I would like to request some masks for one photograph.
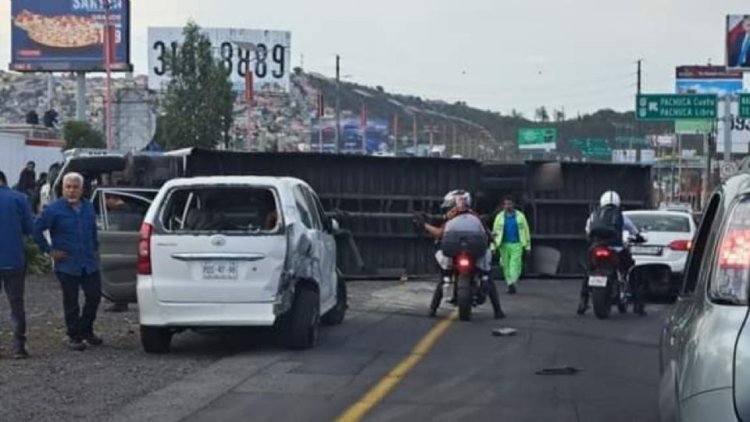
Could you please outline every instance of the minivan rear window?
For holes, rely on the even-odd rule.
[[[178,188],[168,194],[161,213],[161,223],[167,232],[183,233],[206,232],[269,233],[280,231],[281,219],[277,195],[272,188],[258,187],[237,187],[233,186],[221,187],[201,187]]]

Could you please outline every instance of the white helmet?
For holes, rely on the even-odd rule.
[[[463,209],[471,208],[471,194],[463,190],[454,190],[445,195],[444,200],[441,207],[444,211],[448,211],[454,208],[459,207]]]
[[[621,203],[621,199],[618,193],[614,191],[608,191],[603,193],[600,199],[600,206],[603,207],[611,205],[618,207],[620,207]]]

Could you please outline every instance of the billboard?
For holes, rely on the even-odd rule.
[[[367,154],[382,153],[393,151],[389,141],[389,122],[383,119],[369,118],[367,122],[367,127],[365,133],[365,142]],[[312,120],[311,128],[310,147],[313,152],[321,151],[320,144],[321,138],[323,142],[322,152],[331,153],[336,152],[335,141],[335,132],[336,124],[335,119],[329,118],[316,119]],[[357,118],[341,119],[341,127],[340,152],[346,154],[362,154],[362,133],[361,120]]]
[[[248,68],[254,72],[253,83],[255,90],[288,91],[291,66],[291,32],[247,29],[217,28],[202,28],[202,32],[208,37],[216,58],[222,62],[236,92],[244,92]],[[178,51],[179,46],[183,41],[183,27],[153,27],[148,29],[149,66],[148,79],[149,89],[160,90],[166,88],[170,80],[168,59]],[[251,44],[256,51],[250,51]]]
[[[518,133],[518,146],[519,150],[544,150],[548,151],[556,149],[557,143],[557,130],[550,128],[521,128]]]
[[[726,21],[726,60],[727,68],[750,71],[750,15],[728,15]]]
[[[676,81],[675,90],[677,94],[715,94],[720,97],[741,92],[743,88],[743,72],[734,70],[729,70],[721,66],[681,66],[676,69]],[[716,122],[712,120],[682,120],[676,122],[676,132],[682,134],[713,133],[716,129]],[[719,104],[719,118],[723,117],[725,113],[722,105]]]
[[[106,22],[105,0],[11,0],[11,70],[23,72],[66,72],[83,71],[87,72],[104,71],[104,26]],[[133,69],[130,63],[130,0],[110,0],[110,21],[114,28],[115,48],[113,54],[114,61],[111,68],[116,71],[129,71]]]

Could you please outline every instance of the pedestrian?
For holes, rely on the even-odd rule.
[[[35,161],[29,161],[26,166],[21,172],[19,176],[19,180],[17,186],[17,190],[27,195],[28,198],[30,198],[36,186]]]
[[[493,229],[493,245],[500,258],[500,263],[508,289],[508,294],[515,294],[517,290],[517,284],[523,270],[524,254],[531,251],[530,231],[527,219],[523,213],[515,208],[515,203],[512,197],[506,196],[501,203],[502,209],[495,218]]]
[[[0,291],[4,289],[11,311],[11,320],[14,339],[13,344],[13,357],[19,359],[23,359],[29,356],[26,347],[26,324],[24,300],[26,260],[24,242],[24,236],[31,236],[33,227],[31,211],[25,196],[8,188],[7,176],[0,170],[0,240]]]
[[[87,346],[99,346],[104,341],[94,333],[94,324],[101,299],[101,286],[96,219],[93,205],[83,197],[84,178],[79,173],[69,173],[63,178],[62,197],[50,203],[37,220],[34,226],[34,237],[41,250],[51,256],[55,264],[55,274],[62,288],[63,302],[68,339],[68,345],[71,350],[82,351]],[[79,289],[84,292],[84,304],[82,310],[79,306]],[[48,229],[51,240],[51,246],[43,234]]]

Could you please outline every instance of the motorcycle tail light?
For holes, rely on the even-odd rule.
[[[612,252],[611,250],[607,248],[602,247],[600,248],[596,248],[593,252],[593,254],[594,258],[599,259],[607,259],[611,257],[612,256]]]
[[[471,269],[472,265],[472,261],[469,256],[463,255],[462,255],[457,257],[456,261],[456,265],[457,269],[461,272],[467,272]]]

